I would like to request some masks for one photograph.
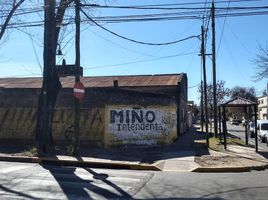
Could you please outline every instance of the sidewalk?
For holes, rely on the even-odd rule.
[[[253,169],[259,170],[268,168],[267,154],[262,155],[256,152],[251,148],[238,146],[236,145],[228,146],[228,150],[224,152],[218,152],[207,149],[205,144],[201,142],[204,140],[205,134],[202,134],[196,131],[196,128],[193,128],[186,133],[182,135],[172,144],[167,146],[145,147],[130,147],[113,149],[95,148],[80,148],[81,155],[77,157],[60,155],[41,157],[35,157],[23,156],[19,154],[0,151],[0,161],[21,162],[28,162],[59,165],[70,165],[75,166],[107,168],[146,170],[166,171],[187,172],[238,172],[249,171]]]

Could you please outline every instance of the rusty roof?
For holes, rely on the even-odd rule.
[[[230,107],[243,107],[252,105],[256,105],[256,103],[248,99],[243,98],[236,96],[238,97],[235,97],[232,99],[222,104],[221,105],[221,106]]]
[[[139,87],[148,86],[146,87],[155,86],[174,86],[181,82],[182,78],[184,74],[159,74],[157,75],[139,75],[117,76],[97,76],[81,77],[81,81],[86,88],[95,87],[113,87],[114,83],[114,79],[118,81],[118,87]],[[0,78],[0,88],[41,88],[42,84],[42,77],[37,77],[35,78]],[[61,81],[63,88],[72,88],[74,84],[74,77],[61,77]]]

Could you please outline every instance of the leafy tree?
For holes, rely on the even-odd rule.
[[[268,78],[268,47],[267,42],[265,47],[264,47],[260,45],[258,48],[258,52],[255,57],[253,61],[257,67],[256,73],[254,79],[257,81],[261,80],[265,78]]]
[[[256,102],[257,100],[256,95],[256,91],[254,87],[245,87],[237,86],[231,89],[231,98],[239,97],[243,98]]]

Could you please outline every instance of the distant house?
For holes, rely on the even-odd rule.
[[[262,96],[257,98],[258,100],[258,118],[261,119],[267,119],[267,96]]]
[[[80,138],[81,144],[90,145],[109,146],[134,145],[150,145],[169,144],[180,134],[186,131],[188,127],[187,112],[187,75],[183,74],[149,75],[116,76],[82,77],[81,80],[85,87],[85,98],[81,101],[80,134]],[[38,99],[42,82],[42,78],[2,78],[0,81],[0,140],[14,140],[33,141],[35,136],[35,130],[36,122]],[[53,122],[53,137],[56,142],[65,142],[67,138],[66,132],[71,132],[73,125],[73,92],[74,78],[70,77],[65,77],[60,79],[63,87],[60,92],[57,100]]]

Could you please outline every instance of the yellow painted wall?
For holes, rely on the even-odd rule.
[[[34,140],[35,136],[36,120],[36,109],[26,108],[0,108],[0,139],[15,139]],[[101,145],[105,142],[103,141],[104,135],[104,122],[105,108],[94,108],[92,109],[82,109],[80,119],[80,139],[82,143],[88,141],[93,142],[97,145]],[[65,134],[65,130],[72,125],[73,117],[73,111],[69,109],[56,109],[53,120],[53,137],[55,140],[64,141],[66,140]]]
[[[29,140],[34,138],[34,134],[36,119],[36,109],[26,108],[0,108],[0,138],[5,139],[25,139]]]

